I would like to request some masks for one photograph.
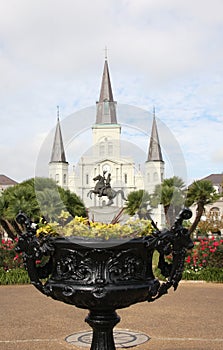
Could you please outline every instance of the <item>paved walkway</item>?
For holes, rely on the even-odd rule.
[[[191,283],[182,282],[176,292],[171,291],[160,299],[152,303],[140,303],[123,310],[117,310],[122,319],[115,329],[126,329],[148,335],[152,339],[131,349],[140,350],[223,350],[223,284]],[[23,286],[0,286],[0,350],[73,350],[85,350],[87,347],[78,347],[66,342],[65,338],[73,333],[83,331],[89,331],[89,327],[84,321],[88,311],[79,309],[48,298],[40,293],[31,285]]]

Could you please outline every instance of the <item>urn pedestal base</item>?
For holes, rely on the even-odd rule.
[[[113,350],[117,349],[115,347],[113,335],[113,329],[116,324],[120,321],[120,318],[115,311],[102,312],[90,311],[89,315],[86,317],[85,321],[90,325],[93,330],[93,335],[92,342],[90,350]]]

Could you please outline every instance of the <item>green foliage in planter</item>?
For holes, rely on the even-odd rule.
[[[57,224],[52,223],[48,223],[38,224],[39,227],[36,232],[37,237],[51,236],[55,236],[59,235],[64,236],[79,236],[93,238],[100,238],[105,240],[115,238],[115,239],[124,238],[132,238],[145,236],[149,235],[153,232],[153,228],[150,220],[140,219],[132,220],[130,219],[123,224],[117,223],[112,223],[108,224],[99,222],[93,222],[88,220],[88,218],[81,217],[75,216],[72,220],[65,225],[61,226]]]
[[[22,268],[17,268],[9,270],[6,271],[4,268],[0,267],[0,285],[22,284],[24,284],[30,283],[30,280],[28,274],[26,270]]]

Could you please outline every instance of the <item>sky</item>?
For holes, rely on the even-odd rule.
[[[40,158],[47,140],[52,142],[53,132],[57,118],[57,108],[59,104],[62,129],[71,118],[77,127],[76,136],[77,154],[86,140],[83,130],[95,123],[94,108],[99,96],[106,47],[114,97],[123,112],[122,106],[126,106],[126,114],[121,112],[117,119],[120,124],[133,126],[132,133],[123,132],[133,137],[132,144],[138,143],[140,136],[136,139],[136,129],[142,131],[142,148],[148,147],[149,121],[147,126],[147,115],[152,116],[154,106],[155,108],[161,146],[167,159],[171,158],[177,147],[181,150],[185,165],[181,170],[187,172],[187,182],[202,178],[210,174],[223,172],[223,0],[217,0],[93,0],[9,0],[0,2],[0,123],[1,127],[0,150],[0,172],[19,182],[35,176],[40,167]],[[79,123],[81,115],[86,119],[81,130]],[[174,142],[171,147],[167,146],[168,134]],[[71,135],[65,146],[68,154]],[[45,158],[47,163],[49,159],[46,151]],[[76,161],[75,156],[67,161]],[[169,133],[162,133],[162,127]],[[88,115],[89,108],[94,111]],[[129,113],[133,109],[135,114]]]

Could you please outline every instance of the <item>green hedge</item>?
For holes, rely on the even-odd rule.
[[[21,284],[25,284],[30,283],[30,280],[28,274],[26,270],[21,268],[17,268],[5,271],[4,268],[0,268],[0,285],[4,285]]]
[[[183,274],[183,279],[186,280],[201,280],[209,282],[219,282],[223,283],[223,268],[209,267],[205,267],[207,268],[201,269],[201,270],[196,272],[192,270],[185,270]]]

